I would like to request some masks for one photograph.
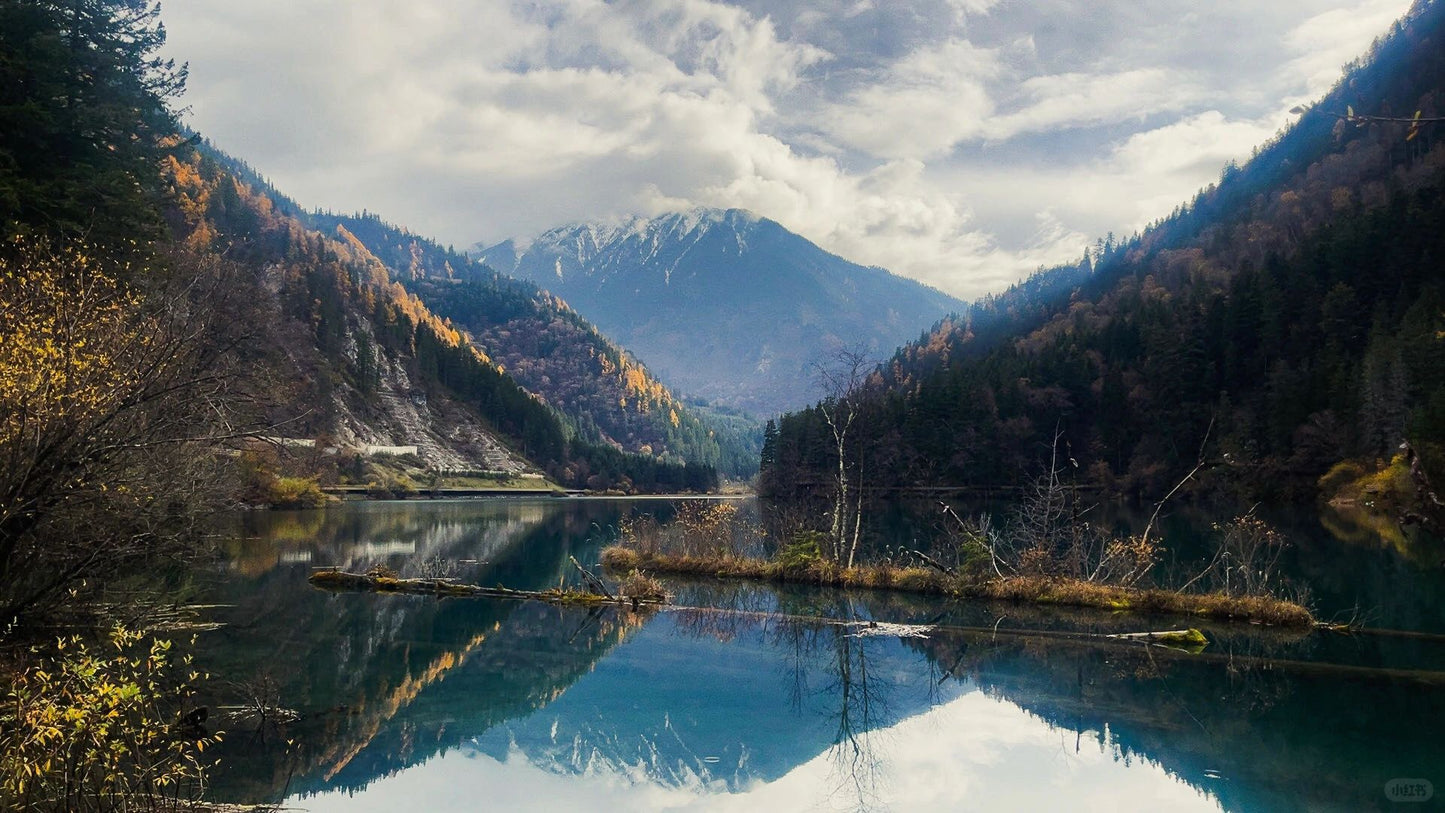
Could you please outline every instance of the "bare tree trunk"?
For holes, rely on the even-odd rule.
[[[846,533],[848,485],[846,470],[846,427],[840,432],[834,418],[834,432],[838,462],[835,489],[835,501],[830,538],[833,562],[840,560]]]
[[[864,474],[862,458],[860,454],[856,503],[854,515],[853,535],[846,565],[851,568],[853,566],[859,543],[860,535],[863,498],[863,490]]]
[[[834,437],[837,466],[835,481],[833,513],[830,529],[831,559],[837,563],[844,562],[844,552],[849,550],[847,559],[850,564],[853,557],[848,545],[850,502],[849,495],[850,484],[847,471],[848,461],[848,436],[859,411],[858,398],[862,393],[870,363],[861,347],[839,349],[831,363],[816,365],[819,382],[827,395],[820,409]],[[856,550],[857,527],[855,522],[853,550]],[[861,481],[858,485],[861,500]]]

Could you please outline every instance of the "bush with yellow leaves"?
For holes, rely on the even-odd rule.
[[[217,328],[216,309],[225,307],[224,275],[213,261],[177,256],[141,269],[95,256],[79,245],[50,246],[15,243],[0,251],[0,617],[7,621],[64,600],[80,584],[115,574],[126,562],[159,552],[178,526],[187,521],[191,498],[214,480],[205,466],[214,459],[205,443],[218,421],[235,421],[227,394],[232,380]]]
[[[220,734],[207,734],[184,720],[191,707],[193,683],[203,677],[190,669],[190,656],[175,658],[171,643],[116,626],[101,644],[89,644],[79,637],[61,638],[45,651],[31,650],[37,661],[13,675],[0,708],[0,807],[7,809],[87,811],[142,809],[188,809],[201,794],[207,762],[203,751],[218,742]]]

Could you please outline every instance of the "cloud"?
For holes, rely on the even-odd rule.
[[[986,84],[1002,71],[995,52],[975,47],[966,41],[956,40],[919,50],[892,66],[879,81],[857,88],[825,114],[825,131],[848,146],[884,158],[927,158],[946,153],[959,141],[982,133],[995,108]]]
[[[1330,89],[1339,78],[1342,66],[1362,55],[1364,48],[1376,37],[1383,36],[1393,22],[1403,15],[1410,4],[1401,0],[1366,0],[1346,7],[1330,9],[1307,19],[1291,30],[1284,39],[1285,46],[1296,55],[1288,65],[1289,74],[1303,78],[1303,91],[1298,100],[1307,101],[1316,98]]]
[[[302,204],[348,211],[366,208],[447,242],[461,244],[533,234],[562,223],[697,206],[739,206],[770,217],[843,256],[903,273],[966,297],[997,290],[1043,264],[1075,259],[1098,234],[1127,232],[1171,210],[1284,122],[1282,110],[1321,89],[1407,6],[1406,0],[1309,0],[1300,8],[1227,0],[1179,13],[1162,0],[1135,3],[1058,0],[1037,4],[1003,4],[985,0],[869,0],[840,11],[816,0],[413,0],[251,0],[245,3],[196,0],[167,6],[168,54],[191,63],[190,122],[219,145],[254,164]]]
[[[1201,92],[1183,73],[1159,68],[1141,68],[1121,72],[1104,74],[1072,73],[1032,77],[1020,83],[1021,92],[1030,99],[1028,104],[1015,112],[993,118],[983,132],[991,139],[1005,139],[1024,133],[1142,119],[1188,108],[1200,98]]]

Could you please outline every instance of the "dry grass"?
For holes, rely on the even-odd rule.
[[[662,603],[668,601],[668,596],[660,582],[642,570],[633,568],[619,583],[618,592],[623,598]]]
[[[1241,620],[1281,626],[1310,626],[1316,621],[1306,608],[1292,602],[1257,596],[1231,596],[1220,593],[1184,593],[1168,590],[1117,587],[1070,579],[1037,577],[1018,577],[984,583],[970,593],[988,598],[1141,612],[1148,614],[1180,614],[1227,620]]]
[[[661,573],[729,578],[741,578],[831,586],[894,589],[945,595],[957,593],[953,581],[938,573],[918,568],[902,568],[885,564],[847,568],[824,561],[814,561],[804,566],[789,568],[774,560],[729,556],[647,554],[615,545],[602,551],[602,564],[615,571],[643,568]]]
[[[971,582],[930,570],[882,564],[845,568],[818,560],[803,567],[787,568],[777,561],[729,556],[676,556],[643,553],[615,545],[602,551],[602,564],[618,572],[644,568],[656,573],[724,578],[739,578],[857,588],[890,589],[927,594],[1072,606],[1154,614],[1174,614],[1284,626],[1311,626],[1316,621],[1308,609],[1294,603],[1260,596],[1230,596],[1219,593],[1200,594],[1110,586],[1075,579],[1031,576]]]

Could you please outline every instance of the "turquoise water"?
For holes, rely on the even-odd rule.
[[[1205,627],[1211,645],[1198,655],[1128,644],[1097,635],[1178,626],[1177,620],[919,600],[905,595],[692,582],[670,582],[680,608],[650,613],[559,608],[533,602],[326,593],[304,581],[313,566],[389,566],[403,574],[446,572],[478,583],[537,589],[571,579],[569,555],[590,564],[622,516],[634,511],[671,512],[668,503],[591,500],[493,500],[439,503],[360,503],[326,511],[246,515],[213,584],[220,628],[202,636],[199,657],[208,671],[228,681],[213,700],[218,713],[251,700],[296,711],[298,720],[247,715],[230,722],[212,792],[218,800],[281,802],[310,810],[640,809],[767,810],[1342,810],[1401,809],[1384,794],[1392,778],[1445,779],[1445,645],[1433,637],[1274,632],[1250,627]]]

